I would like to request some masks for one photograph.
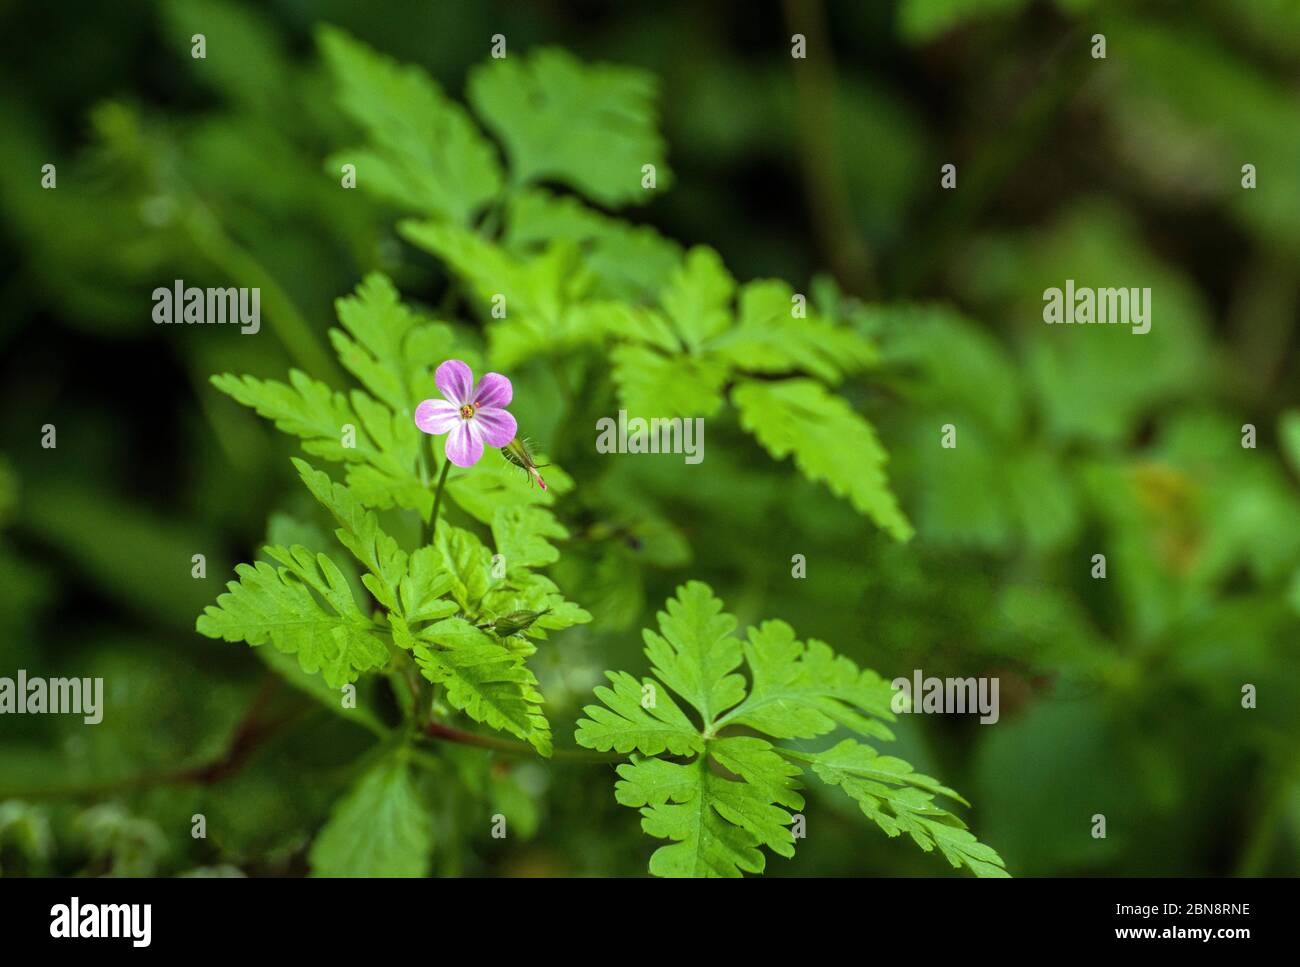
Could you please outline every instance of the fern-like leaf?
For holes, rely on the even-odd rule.
[[[617,801],[640,810],[644,832],[673,842],[654,851],[650,872],[666,876],[736,876],[765,870],[764,847],[783,857],[795,854],[790,811],[804,808],[799,784],[804,765],[828,785],[841,787],[891,837],[906,831],[924,851],[938,849],[954,866],[964,866],[979,876],[1007,875],[999,855],[968,832],[960,819],[935,802],[938,795],[966,803],[954,790],[857,740],[847,739],[820,753],[778,746],[770,739],[813,738],[843,726],[865,737],[890,740],[891,691],[876,673],[860,669],[819,641],[800,642],[785,622],[766,621],[743,643],[732,634],[737,624],[706,584],[694,581],[682,586],[658,616],[659,630],[643,633],[654,677],[639,682],[627,673],[607,673],[613,688],[597,687],[596,696],[604,704],[586,706],[574,738],[583,747],[632,754],[630,763],[618,767]],[[693,722],[667,691],[680,695],[699,715]],[[684,763],[654,757],[665,753],[690,759]],[[743,661],[750,668],[750,683],[738,672]],[[739,727],[762,735],[727,733]]]

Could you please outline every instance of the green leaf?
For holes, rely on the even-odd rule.
[[[649,679],[641,683],[625,672],[606,672],[614,688],[596,686],[595,695],[604,705],[588,705],[583,710],[588,717],[577,722],[577,741],[584,747],[623,753],[638,751],[646,755],[656,755],[665,751],[675,755],[704,752],[704,744],[696,727],[674,702],[668,692]]]
[[[679,588],[677,596],[666,601],[666,610],[657,614],[661,634],[644,630],[645,650],[656,676],[690,703],[702,716],[705,728],[709,730],[717,716],[745,698],[745,681],[735,670],[742,660],[742,645],[731,633],[736,627],[736,619],[723,611],[723,604],[703,582],[691,581]]]
[[[506,242],[511,251],[521,251],[542,248],[554,241],[569,241],[581,247],[585,264],[593,276],[592,295],[599,298],[613,298],[640,302],[653,300],[667,283],[684,256],[681,246],[647,226],[635,226],[587,207],[576,197],[555,195],[540,187],[519,192],[511,198],[508,210]]]
[[[779,739],[816,737],[841,726],[888,741],[894,737],[878,720],[892,720],[891,690],[875,672],[862,670],[817,640],[804,645],[785,622],[769,621],[751,630],[744,646],[731,634],[736,623],[705,583],[691,582],[681,587],[659,617],[661,635],[645,630],[646,652],[657,678],[696,708],[703,721],[695,724],[656,681],[608,671],[612,687],[596,687],[599,704],[588,705],[576,725],[575,740],[582,747],[631,754],[631,762],[617,768],[616,801],[641,810],[643,830],[653,837],[675,841],[652,854],[650,872],[664,876],[736,876],[765,870],[764,846],[785,857],[794,855],[791,809],[803,809],[799,780],[804,762],[826,783],[840,786],[891,836],[906,830],[925,851],[937,847],[951,862],[983,876],[1006,875],[999,855],[966,831],[962,821],[933,802],[936,795],[966,803],[957,793],[897,758],[879,755],[873,748],[848,739],[821,753],[778,747],[760,736],[726,734],[722,730],[740,728]],[[737,672],[743,654],[752,676],[751,688]],[[653,757],[664,753],[691,759],[684,764]]]
[[[412,553],[408,559],[408,573],[401,578],[399,589],[399,611],[408,623],[434,620],[454,614],[458,608],[457,602],[443,598],[451,591],[455,584],[454,576],[445,568],[442,553],[435,547],[425,546]]]
[[[348,484],[364,504],[385,509],[395,506],[416,510],[427,516],[432,506],[432,495],[418,474],[420,432],[409,415],[396,413],[359,390],[346,397],[297,370],[290,370],[290,383],[224,374],[212,377],[212,385],[273,423],[280,431],[302,438],[304,451],[334,462],[346,463]]]
[[[315,470],[304,461],[295,459],[294,463],[307,487],[322,505],[328,509],[342,526],[335,531],[336,537],[369,572],[362,577],[363,584],[386,609],[396,644],[408,651],[412,646],[412,625],[445,617],[458,611],[458,603],[442,598],[455,587],[455,579],[445,566],[442,554],[436,548],[425,546],[408,556],[391,537],[380,529],[376,515],[366,509],[348,488],[331,480],[325,473]]]
[[[741,776],[742,781],[733,781],[712,773],[704,755],[685,765],[656,759],[640,760],[617,768],[621,779],[616,785],[616,798],[621,804],[641,809],[643,830],[652,837],[675,840],[675,844],[658,848],[650,859],[650,872],[664,877],[736,877],[744,872],[761,873],[765,867],[765,857],[758,847],[765,846],[786,858],[794,854],[794,838],[787,826],[793,819],[785,807],[801,809],[805,800],[795,789],[799,768],[784,761],[766,741],[751,737],[733,737],[709,742],[709,753],[721,766]]]
[[[607,207],[648,200],[651,193],[641,187],[642,165],[655,164],[657,187],[667,188],[672,178],[664,159],[664,143],[657,130],[654,101],[658,89],[655,77],[639,69],[601,64],[585,65],[564,50],[544,47],[525,57],[514,55],[471,69],[467,92],[470,103],[505,146],[514,185],[550,179],[568,185]]]
[[[735,282],[715,250],[704,246],[696,246],[689,251],[682,266],[675,272],[661,298],[662,305],[688,349],[696,351],[708,340],[728,328],[732,322],[730,303],[735,289]]]
[[[379,678],[363,679],[347,687],[351,692],[330,687],[320,674],[309,674],[302,669],[295,655],[281,652],[273,648],[256,648],[253,653],[292,686],[317,700],[334,714],[360,725],[380,737],[386,736],[391,729],[376,712],[375,686],[379,684]],[[267,526],[267,544],[290,546],[299,544],[318,554],[331,546],[329,532],[311,522],[278,512],[272,514]],[[339,566],[354,593],[365,593],[355,567],[348,567],[346,562]]]
[[[741,380],[732,391],[731,398],[740,413],[740,423],[778,460],[792,454],[797,467],[808,479],[825,482],[833,494],[847,498],[857,511],[866,515],[898,540],[908,540],[914,532],[889,489],[883,466],[888,458],[871,425],[844,401],[813,380],[798,378],[771,382]]]
[[[497,552],[503,556],[507,569],[541,567],[559,561],[560,552],[548,539],[565,540],[569,535],[567,529],[557,521],[549,511],[533,506],[498,506],[492,519],[492,533]]]
[[[443,566],[451,577],[451,594],[462,610],[472,617],[479,615],[481,601],[493,584],[491,553],[472,532],[442,523],[437,530],[436,546],[442,558]]]
[[[535,256],[516,256],[473,231],[434,222],[403,221],[399,226],[400,232],[414,244],[437,255],[466,282],[487,321],[488,339],[493,363],[506,369],[542,354],[563,354],[583,345],[599,343],[604,334],[600,317],[580,308],[579,301],[590,292],[592,277],[581,261],[579,248],[571,242],[555,242]]]
[[[549,724],[540,708],[544,700],[537,688],[537,680],[525,664],[523,657],[504,646],[491,636],[462,618],[446,618],[419,631],[415,657],[422,672],[429,680],[446,686],[448,702],[477,721],[510,733],[530,743],[544,756],[552,755],[552,742]]]
[[[355,680],[360,672],[380,667],[389,659],[388,647],[374,633],[372,621],[359,610],[341,572],[325,554],[314,555],[301,545],[290,549],[271,545],[265,551],[285,566],[278,569],[264,562],[237,565],[236,572],[241,580],[227,584],[228,592],[219,596],[215,605],[208,606],[197,620],[196,629],[206,636],[258,646],[270,642],[279,651],[297,655],[301,668],[307,673],[323,672],[326,683],[335,689]],[[329,608],[322,607],[313,591]]]
[[[380,603],[390,611],[398,609],[398,585],[406,574],[407,556],[394,539],[380,530],[375,513],[365,509],[348,488],[331,480],[324,472],[316,470],[304,460],[294,458],[293,463],[307,488],[341,525],[335,532],[336,537],[370,573],[363,577],[363,582]]]
[[[894,693],[887,682],[871,670],[859,670],[849,658],[835,655],[829,645],[812,639],[806,644],[796,640],[794,630],[784,621],[765,621],[757,628],[751,628],[743,650],[753,678],[747,698],[718,722],[750,727],[777,738],[814,738],[843,725],[863,735],[889,740],[894,736],[879,720],[894,721],[890,703]]]
[[[530,482],[528,475],[519,468],[497,457],[489,451],[488,456],[468,472],[453,473],[447,480],[445,492],[467,514],[490,528],[499,507],[536,507],[550,512],[549,508],[554,505],[557,495],[569,492],[573,489],[573,481],[561,468],[548,462],[544,454],[533,453],[534,458],[539,464],[547,464],[545,475],[549,488],[544,491]]]
[[[618,388],[620,402],[630,416],[649,419],[682,417],[713,416],[723,403],[722,390],[728,375],[728,368],[724,361],[706,356],[664,355],[646,346],[627,343],[616,346],[610,353],[613,379]]]
[[[389,279],[381,273],[370,273],[358,287],[354,295],[338,299],[335,304],[339,320],[346,332],[335,329],[330,330],[331,341],[342,363],[374,396],[397,412],[410,416],[421,401],[438,395],[434,375],[435,368],[443,360],[468,355],[458,346],[451,326],[439,323],[431,323],[402,304],[398,292]]]
[[[830,749],[810,757],[814,773],[829,784],[839,786],[858,803],[864,814],[892,837],[905,832],[927,853],[937,847],[955,868],[966,866],[979,877],[1008,877],[1003,861],[996,851],[978,841],[958,818],[934,803],[935,793],[961,800],[956,793],[929,777],[914,772],[909,764],[900,759],[880,755],[871,747],[846,739]]]
[[[464,223],[501,190],[501,172],[495,150],[459,104],[446,98],[433,80],[419,68],[400,65],[335,28],[327,26],[318,29],[318,44],[336,85],[339,106],[368,133],[371,148],[340,151],[329,162],[330,175],[337,177],[343,163],[355,164],[357,184],[402,207]]]
[[[787,283],[773,280],[759,280],[742,287],[739,300],[739,319],[736,326],[709,341],[708,350],[735,368],[754,373],[776,374],[803,371],[831,384],[838,383],[843,376],[865,369],[876,361],[877,355],[874,345],[852,329],[836,325],[814,313],[798,319],[792,313],[794,291]]]
[[[325,383],[311,378],[301,371],[294,369],[289,372],[289,385],[273,380],[261,380],[251,376],[239,377],[229,374],[214,375],[210,381],[219,390],[273,422],[280,431],[310,441],[320,441],[323,450],[326,441],[332,441],[338,448],[321,454],[339,462],[348,459],[340,443],[345,425],[356,424],[358,420],[343,394],[334,391]]]
[[[423,877],[430,872],[433,838],[429,812],[416,787],[405,759],[399,754],[388,756],[363,775],[356,785],[336,804],[328,821],[317,836],[309,855],[313,875],[345,877]]]

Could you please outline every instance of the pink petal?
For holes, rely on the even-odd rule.
[[[473,420],[461,422],[451,430],[446,439],[445,452],[448,459],[458,467],[471,467],[483,456],[484,444]]]
[[[418,428],[427,434],[443,434],[452,429],[460,420],[459,409],[456,405],[445,400],[429,399],[420,403],[415,410],[414,420]]]
[[[480,434],[487,443],[494,447],[505,447],[517,435],[517,423],[513,415],[504,409],[488,406],[478,410],[471,422],[478,425]]]
[[[473,372],[464,361],[452,359],[445,361],[439,365],[435,373],[435,382],[445,399],[458,407],[473,401]]]
[[[474,400],[480,407],[504,407],[510,404],[512,397],[512,384],[508,378],[498,373],[488,373],[480,380],[476,389]]]

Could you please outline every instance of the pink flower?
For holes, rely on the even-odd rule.
[[[448,434],[445,446],[446,457],[458,467],[470,467],[482,458],[485,442],[494,447],[505,447],[513,440],[517,432],[516,420],[505,408],[512,400],[512,385],[509,379],[497,373],[487,373],[475,387],[472,370],[465,362],[453,359],[444,362],[436,369],[435,382],[444,399],[426,399],[415,408],[414,421],[420,430],[433,435]]]

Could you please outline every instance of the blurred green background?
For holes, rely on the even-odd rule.
[[[436,263],[396,235],[398,211],[361,192],[341,192],[324,159],[356,138],[314,49],[314,27],[331,22],[398,60],[423,66],[456,99],[498,32],[515,52],[556,44],[583,58],[640,66],[656,76],[674,186],[629,216],[683,243],[715,246],[738,279],[772,276],[841,299],[882,348],[880,367],[843,391],[873,421],[891,455],[890,480],[918,535],[901,545],[736,432],[710,427],[707,475],[684,487],[676,461],[633,461],[620,471],[622,508],[579,498],[557,509],[576,535],[555,578],[597,621],[558,635],[533,659],[561,748],[604,668],[643,669],[639,630],[683,579],[707,579],[743,622],[778,616],[884,675],[999,675],[1002,721],[917,716],[900,725],[899,753],[966,794],[971,828],[1019,874],[1295,874],[1300,872],[1300,287],[1300,5],[1288,0],[1149,2],[974,0],[748,3],[170,2],[0,4],[3,297],[0,354],[0,674],[103,676],[106,712],[98,727],[68,716],[0,717],[0,873],[301,873],[308,844],[375,737],[286,684],[249,648],[198,637],[193,620],[264,540],[273,513],[314,513],[289,464],[293,443],[213,390],[207,377],[225,371],[280,377],[291,364],[346,387],[325,339],[334,301],[374,268],[390,274],[409,301],[436,307],[447,283]],[[609,766],[515,758],[434,745],[427,759],[437,874],[641,874],[652,844],[613,798]],[[951,873],[941,861],[878,834],[848,802],[810,788],[810,833],[793,861],[770,859],[768,874]],[[1154,289],[1151,333],[1060,330],[1042,325],[1041,292],[1068,278]],[[260,335],[152,325],[150,291],[179,277],[195,285],[260,286],[265,324]],[[581,489],[593,456],[585,425],[535,428]],[[492,840],[487,816],[505,813],[518,835]],[[943,423],[961,428],[956,451],[937,447]],[[791,61],[791,34],[808,37],[809,60]],[[1088,577],[1094,553],[1107,554],[1107,580]],[[190,35],[206,34],[208,58],[190,58]],[[956,190],[938,186],[945,163],[958,165]],[[790,578],[794,553],[808,557],[808,579]],[[207,839],[189,836],[193,813],[207,815]],[[40,188],[45,163],[57,164],[58,189]],[[1242,189],[1241,165],[1256,165],[1258,188]],[[1240,707],[1245,683],[1258,687],[1258,709]],[[194,553],[207,555],[207,578],[190,577]],[[57,449],[40,447],[43,425],[57,426]],[[1258,448],[1241,447],[1243,423],[1257,427]],[[1096,813],[1107,815],[1107,839],[1090,836]],[[1106,35],[1107,58],[1091,57],[1093,34]]]

